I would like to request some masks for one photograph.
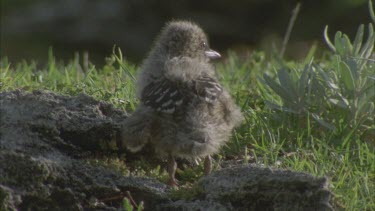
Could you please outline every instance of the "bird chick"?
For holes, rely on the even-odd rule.
[[[132,115],[124,121],[121,131],[122,142],[125,147],[134,152],[141,150],[146,144],[152,146],[158,155],[168,159],[168,171],[170,179],[168,183],[173,186],[178,185],[174,175],[177,167],[175,157],[191,159],[205,158],[204,164],[205,174],[209,174],[211,170],[211,155],[217,152],[223,144],[229,140],[233,128],[239,125],[243,119],[240,109],[234,103],[228,92],[220,84],[216,76],[215,69],[208,61],[219,58],[220,54],[210,49],[206,35],[200,27],[193,23],[185,21],[172,21],[163,28],[160,35],[157,39],[155,45],[141,67],[137,80],[137,93],[140,103]]]

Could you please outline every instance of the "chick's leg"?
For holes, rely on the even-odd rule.
[[[212,167],[212,163],[210,155],[209,155],[205,158],[204,163],[204,171],[205,175],[207,175],[211,173]]]
[[[177,180],[175,178],[175,173],[177,168],[177,164],[173,156],[171,155],[169,155],[168,160],[168,168],[169,178],[168,185],[173,186],[178,186]]]

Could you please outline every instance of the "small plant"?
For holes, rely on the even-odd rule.
[[[186,184],[176,189],[172,189],[170,193],[170,196],[172,200],[182,200],[180,199],[187,200],[191,200],[195,199],[200,198],[203,192],[202,187],[196,184],[197,183],[193,184],[189,183],[191,184]]]
[[[325,38],[330,49],[336,52],[329,65],[313,64],[312,60],[303,68],[296,68],[292,69],[282,68],[277,71],[277,80],[265,74],[261,80],[270,90],[277,94],[278,98],[274,98],[268,93],[264,94],[266,104],[271,108],[294,115],[299,119],[310,124],[309,120],[312,119],[325,128],[333,131],[337,136],[341,138],[344,145],[355,136],[364,136],[374,140],[375,132],[374,116],[375,88],[375,70],[373,55],[375,36],[372,24],[368,25],[368,36],[365,42],[363,38],[364,30],[364,25],[361,25],[353,42],[346,35],[341,32],[336,32],[334,45],[327,36],[328,27],[325,28]]]
[[[335,36],[335,44],[333,45],[329,38],[325,36],[327,42],[331,49],[336,53],[331,68],[331,72],[324,71],[323,67],[319,67],[319,74],[323,83],[330,89],[327,95],[327,100],[339,111],[340,118],[344,120],[348,124],[341,130],[345,133],[344,144],[348,141],[350,136],[355,132],[361,132],[368,131],[374,135],[374,131],[375,127],[374,123],[375,83],[375,71],[374,60],[370,58],[374,55],[374,48],[375,36],[372,24],[369,24],[367,41],[365,42],[363,38],[364,30],[364,24],[359,27],[357,34],[353,43],[349,39],[347,35],[337,32]],[[328,29],[326,26],[325,35],[326,35]]]
[[[131,198],[130,192],[127,192],[127,194],[128,196],[123,198],[123,203],[122,205],[124,210],[127,211],[132,211],[136,210],[139,211],[143,211],[144,209],[144,204],[142,200],[139,204],[136,204],[132,197]]]

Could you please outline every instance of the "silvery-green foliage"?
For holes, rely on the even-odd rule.
[[[264,95],[266,104],[272,109],[276,109],[285,113],[290,113],[308,119],[314,119],[316,123],[335,132],[343,134],[345,143],[355,133],[359,131],[359,134],[366,132],[374,133],[375,127],[374,120],[375,114],[374,110],[375,94],[375,64],[374,47],[375,37],[373,25],[370,23],[367,28],[367,37],[365,40],[365,26],[361,24],[353,41],[345,34],[341,32],[336,32],[333,43],[329,38],[327,26],[324,31],[324,36],[328,46],[335,53],[330,63],[326,64],[319,64],[315,63],[311,60],[304,68],[282,68],[277,71],[277,75],[273,78],[267,74],[263,74],[262,83],[276,94],[277,98],[270,98],[269,95]]]

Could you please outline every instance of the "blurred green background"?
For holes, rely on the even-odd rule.
[[[169,20],[176,19],[185,19],[194,21],[203,27],[209,36],[211,47],[224,53],[229,49],[239,52],[247,52],[253,49],[259,49],[268,51],[274,46],[279,46],[286,31],[292,12],[298,1],[286,0],[239,0],[235,1],[223,0],[190,1],[186,0],[172,0],[166,1],[144,0],[10,0],[1,0],[1,57],[7,56],[10,61],[14,62],[24,59],[34,59],[43,63],[47,58],[48,49],[51,45],[57,58],[66,59],[72,58],[75,52],[81,53],[87,51],[91,60],[96,64],[102,64],[112,51],[114,45],[121,48],[126,58],[133,62],[140,62],[145,57],[161,27]],[[296,59],[304,57],[313,43],[324,46],[322,36],[324,26],[328,24],[330,28],[330,35],[339,30],[344,31],[353,38],[359,23],[366,23],[370,21],[368,13],[367,0],[303,0],[301,4],[301,8],[291,35],[286,54],[287,58]]]

